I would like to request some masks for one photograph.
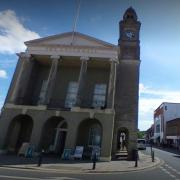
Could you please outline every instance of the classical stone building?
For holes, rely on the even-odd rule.
[[[114,45],[77,32],[70,32],[25,42],[27,47],[26,51],[18,54],[19,58],[15,72],[2,110],[0,121],[0,149],[17,152],[23,142],[28,142],[34,146],[37,152],[41,149],[50,150],[61,155],[65,147],[73,149],[77,146],[83,146],[85,151],[94,146],[100,146],[100,160],[109,160],[116,154],[120,147],[120,141],[123,133],[124,142],[128,152],[129,160],[132,156],[132,150],[136,148],[136,136],[138,116],[138,93],[139,77],[140,55],[139,37],[140,23],[133,8],[129,8],[125,13],[122,20],[119,24],[120,36],[118,45]]]

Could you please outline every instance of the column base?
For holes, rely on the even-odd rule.
[[[78,112],[82,109],[80,107],[76,106],[74,107],[72,107],[71,110],[77,112]]]
[[[39,105],[37,106],[39,110],[46,110],[47,108],[47,106],[45,105]]]

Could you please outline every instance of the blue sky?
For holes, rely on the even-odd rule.
[[[180,58],[180,0],[90,0],[81,0],[80,12],[78,21],[76,31],[95,37],[114,44],[118,44],[119,32],[119,22],[122,18],[123,14],[130,5],[136,10],[138,17],[142,24],[140,33],[141,49],[140,89],[139,114],[139,128],[144,131],[153,123],[153,111],[163,102],[180,102],[180,80],[179,76]],[[16,53],[25,50],[24,41],[40,37],[72,31],[73,22],[77,5],[77,0],[5,0],[1,0],[0,3],[0,107],[2,107],[17,61]]]

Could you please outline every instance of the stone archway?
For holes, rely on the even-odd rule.
[[[45,151],[45,152],[50,153],[61,155],[63,153],[66,139],[66,136],[68,128],[67,122],[61,117],[50,117],[45,123],[43,129],[41,141],[42,147]]]
[[[128,146],[129,136],[129,132],[127,128],[123,127],[122,127],[118,129],[117,138],[117,151],[122,151],[120,150],[125,151],[123,150],[128,151]]]
[[[25,142],[29,143],[30,141],[31,136],[33,127],[33,121],[31,117],[27,115],[19,115],[14,118],[13,119],[10,124],[8,130],[6,144],[7,150],[10,152],[18,152],[18,151],[23,143]]]
[[[86,154],[87,158],[90,158],[92,151],[93,147],[97,147],[101,148],[102,137],[102,133],[103,131],[101,123],[96,119],[88,119],[84,120],[79,124],[77,140],[76,141],[76,145],[79,146],[83,146],[84,148],[84,154]]]

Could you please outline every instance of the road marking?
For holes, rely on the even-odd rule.
[[[50,180],[82,180],[80,179],[68,177],[53,177],[51,178],[47,178]]]
[[[177,178],[176,175],[173,174],[163,167],[161,167],[159,168],[171,177],[175,179],[176,180],[180,180],[180,179]],[[166,164],[165,165],[166,167],[175,172],[178,174],[179,174],[177,171],[177,170]]]
[[[172,177],[175,178],[176,176],[172,174],[168,174]]]
[[[178,174],[180,174],[180,172],[174,168],[166,164],[164,165],[173,171]]]
[[[166,169],[162,167],[161,168],[162,172],[163,171],[171,177],[174,178],[176,178],[176,176],[174,175]]]
[[[25,177],[19,176],[12,176],[0,175],[0,178],[4,178],[13,179],[17,179],[30,180],[42,180],[44,179],[36,178]]]
[[[28,177],[16,176],[12,176],[0,175],[0,178],[14,179],[23,180],[44,180],[44,177],[43,179],[41,178],[32,178]],[[68,177],[50,177],[46,179],[49,180],[82,180],[80,179]]]

